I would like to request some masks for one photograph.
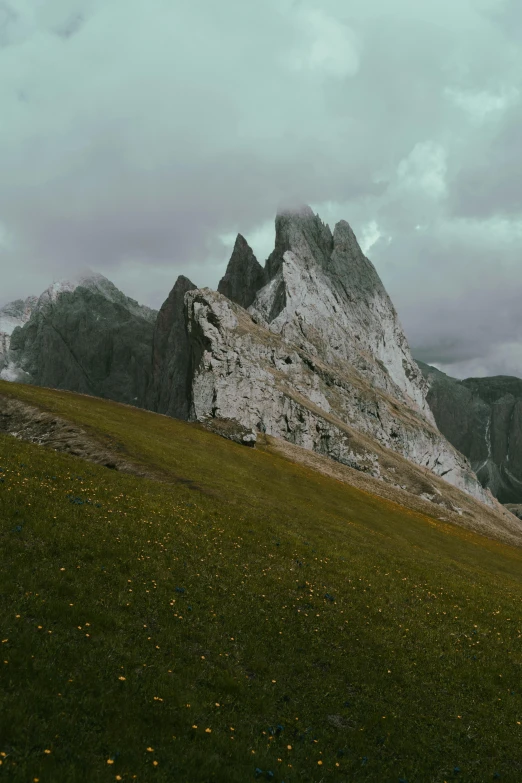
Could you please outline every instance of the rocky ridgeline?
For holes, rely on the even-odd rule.
[[[143,400],[148,381],[153,332],[157,313],[127,297],[102,275],[92,274],[75,281],[63,281],[52,285],[34,302],[28,320],[12,332],[9,347],[0,375],[3,379],[81,392],[137,405]]]
[[[238,275],[237,248],[255,270],[253,252],[237,242],[226,276],[227,289],[237,302],[207,288],[188,291],[184,297],[187,337],[190,348],[190,363],[186,375],[190,419],[202,419],[209,416],[238,421],[246,427],[283,438],[378,477],[382,471],[378,454],[368,446],[362,450],[355,433],[361,433],[442,477],[488,504],[492,497],[480,486],[467,460],[453,448],[438,431],[426,400],[427,384],[411,354],[397,314],[371,262],[363,254],[348,223],[341,221],[332,233],[308,207],[296,212],[283,212],[276,217],[276,245],[265,266],[262,285],[252,298],[251,275]],[[251,300],[247,311],[239,303]]]
[[[522,379],[508,376],[500,376],[457,380],[430,366],[420,362],[418,363],[429,384],[427,399],[433,412],[438,428],[453,445],[470,460],[471,465],[483,486],[487,487],[504,504],[522,504]]]
[[[31,296],[24,300],[16,300],[0,308],[0,374],[7,366],[12,332],[18,327],[23,326],[30,318],[33,310],[38,300],[37,297]]]
[[[208,427],[243,441],[243,432],[265,432],[390,482],[393,452],[434,473],[488,505],[496,505],[490,493],[480,485],[467,459],[440,434],[426,399],[428,383],[412,357],[395,310],[373,265],[363,254],[348,223],[340,221],[332,232],[309,207],[282,211],[277,215],[275,248],[262,268],[245,239],[239,234],[225,275],[216,291],[198,288],[185,277],[180,277],[158,314],[127,298],[102,276],[92,275],[74,283],[54,285],[36,301],[28,322],[13,331],[2,378],[83,392],[130,403],[184,419],[201,421]],[[222,422],[233,422],[233,434]],[[397,474],[397,486],[404,485]]]

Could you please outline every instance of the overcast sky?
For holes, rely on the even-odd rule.
[[[273,247],[275,211],[280,203],[309,203],[330,226],[346,218],[376,267],[398,311],[414,354],[457,377],[522,373],[522,0],[265,0],[0,0],[0,304],[41,291],[56,278],[71,277],[88,267],[103,273],[138,301],[158,308],[181,272],[198,285],[216,287],[226,265],[236,233],[244,233],[262,263]]]

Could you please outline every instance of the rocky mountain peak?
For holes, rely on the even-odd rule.
[[[251,247],[242,235],[238,233],[233,250],[225,275],[219,282],[218,291],[231,300],[247,309],[252,303],[258,290],[265,284],[265,272],[257,260]]]
[[[9,380],[72,390],[134,404],[143,404],[145,389],[147,384],[156,311],[141,305],[121,292],[115,285],[101,274],[89,272],[78,275],[75,279],[55,281],[40,296],[30,309],[30,316],[14,330],[9,341],[0,341],[0,377]]]
[[[305,276],[317,275],[318,269],[329,278],[328,286],[345,302],[361,296],[367,298],[377,291],[381,297],[388,297],[373,265],[362,253],[354,233],[347,221],[342,220],[337,223],[333,232],[307,204],[298,207],[279,209],[275,221],[275,247],[262,268],[245,238],[239,233],[226,271],[218,286],[218,292],[246,309],[250,307],[263,287],[267,286],[256,309],[261,310],[263,318],[269,322],[274,321],[289,304],[288,274],[282,272],[284,264],[297,265]]]
[[[122,293],[109,279],[99,273],[87,270],[70,279],[62,279],[54,282],[40,295],[34,310],[44,310],[56,303],[62,294],[71,294],[82,288],[97,296],[101,296],[113,304],[124,308],[138,318],[143,318],[151,323],[155,321],[157,311],[143,305]]]
[[[281,268],[285,252],[290,250],[296,252],[304,263],[325,265],[333,249],[333,239],[329,226],[323,223],[318,215],[315,215],[307,204],[293,209],[283,209],[278,211],[275,221],[276,234],[274,251],[270,255],[266,263],[266,274],[268,279],[273,279]]]
[[[179,275],[172,290],[171,294],[176,291],[183,290],[185,291],[194,289],[197,287],[187,277],[183,275]]]
[[[381,297],[385,297],[389,306],[393,310],[393,306],[372,263],[364,254],[361,249],[354,233],[347,221],[341,220],[335,226],[333,236],[333,250],[326,266],[325,271],[332,281],[349,300],[355,297],[364,296],[367,300],[369,295],[377,294]]]
[[[187,419],[189,406],[188,395],[188,374],[190,367],[190,348],[185,320],[184,299],[186,293],[197,288],[186,276],[180,275],[158,314],[154,328],[152,351],[152,362],[149,385],[146,394],[146,406],[155,411],[183,419]]]
[[[197,288],[185,276],[179,276],[159,314],[127,297],[102,275],[90,272],[52,284],[30,308],[30,318],[0,345],[0,378],[87,393],[145,407],[180,418],[226,421],[288,440],[403,488],[409,486],[393,468],[393,453],[436,474],[487,503],[493,502],[471,471],[470,464],[441,436],[426,400],[428,383],[413,360],[396,312],[371,261],[365,257],[349,224],[342,219],[332,230],[307,206],[277,212],[275,246],[263,270],[245,238],[239,234],[218,292]],[[511,388],[496,407],[504,419],[522,418],[522,407]],[[4,318],[20,318],[26,304],[17,301],[4,311]],[[436,498],[430,483],[415,482],[417,495]],[[515,444],[510,439],[508,474],[514,470]],[[488,454],[497,454],[487,426],[485,437]]]
[[[299,205],[280,207],[276,213],[276,221],[283,218],[287,218],[291,220],[299,220],[303,221],[310,220],[315,220],[317,216],[308,204],[301,204]]]
[[[11,335],[14,329],[19,326],[28,321],[39,297],[31,296],[25,299],[21,299],[10,302],[0,308],[0,333]]]
[[[8,356],[10,348],[11,336],[15,329],[24,325],[30,318],[32,313],[38,302],[38,298],[33,295],[25,299],[21,299],[8,303],[0,308],[0,373],[4,372],[8,364]]]
[[[93,290],[109,290],[113,285],[109,280],[99,273],[95,273],[89,270],[85,271],[72,278],[62,278],[53,282],[39,297],[39,301],[43,303],[48,301],[55,302],[61,293],[72,292],[81,286]]]
[[[308,206],[294,210],[284,210],[277,215],[275,249],[267,261],[267,283],[258,292],[249,310],[256,323],[269,325],[270,329],[331,365],[345,363],[363,375],[376,386],[398,398],[409,402],[433,424],[433,417],[425,399],[427,385],[411,356],[408,344],[392,303],[372,263],[365,257],[349,224],[344,220],[337,223],[333,233]]]

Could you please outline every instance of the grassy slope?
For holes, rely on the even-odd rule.
[[[166,484],[121,474],[0,435],[0,667],[2,708],[0,712],[0,781],[209,781],[233,783],[259,779],[290,781],[469,781],[522,780],[521,617],[522,552],[379,499],[266,452],[246,449],[185,423],[98,399],[0,383],[0,391],[44,406],[93,430],[166,478]]]

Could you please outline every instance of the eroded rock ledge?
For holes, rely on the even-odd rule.
[[[205,416],[200,421],[201,425],[210,432],[242,445],[251,447],[255,447],[257,439],[257,434],[254,429],[250,429],[244,426],[239,422],[233,419],[222,419],[218,417]]]

